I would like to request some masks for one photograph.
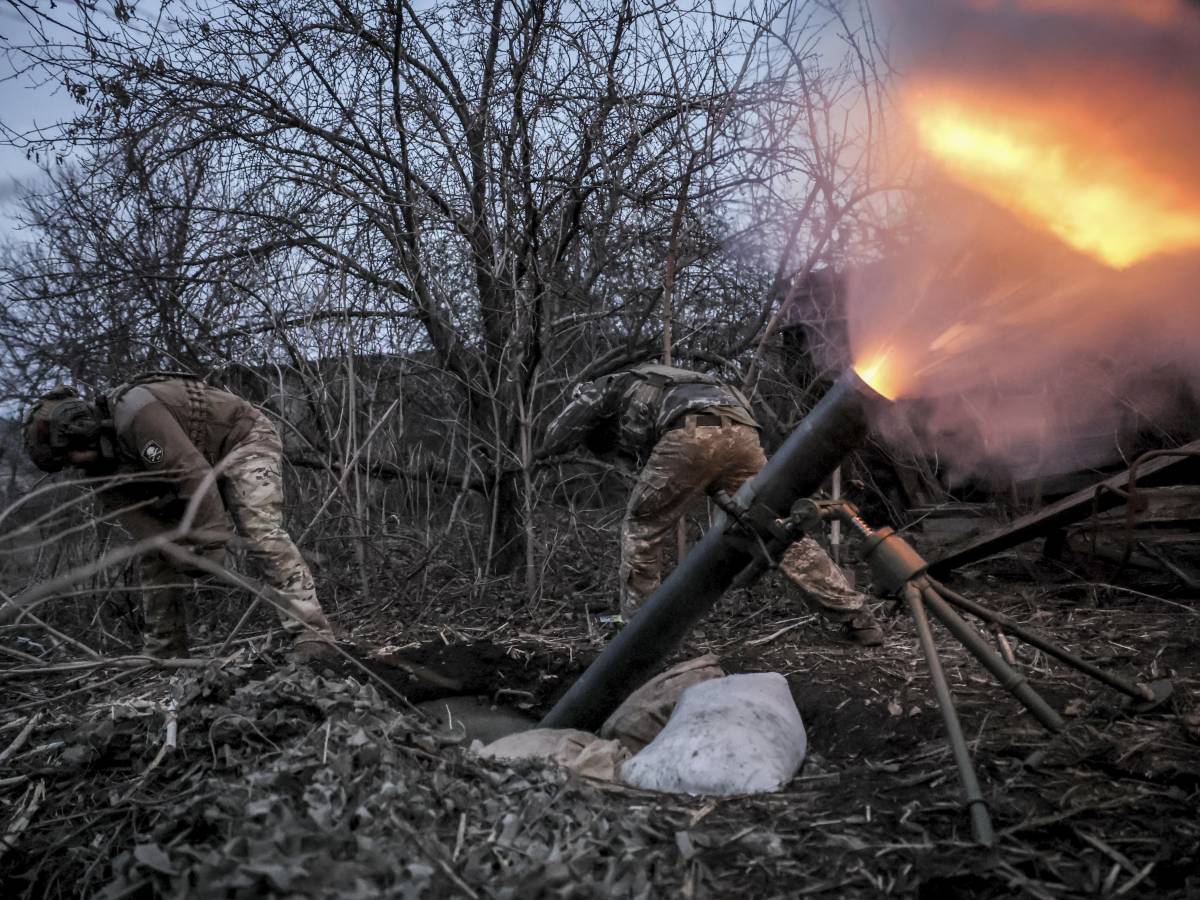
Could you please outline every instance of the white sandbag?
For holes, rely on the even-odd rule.
[[[685,691],[664,729],[648,746],[618,767],[619,778],[628,784],[643,789],[692,794],[731,795],[772,792],[786,785],[800,768],[806,752],[806,733],[784,677],[777,673],[757,673],[731,676],[694,685]]]
[[[678,664],[652,679],[634,692],[605,721],[599,732],[602,738],[618,740],[633,753],[640,751],[659,734],[669,719],[683,692],[692,685],[726,676],[715,654],[708,654]]]
[[[618,764],[629,758],[629,753],[618,741],[602,739],[588,732],[571,729],[533,729],[504,737],[478,749],[479,756],[503,760],[548,759],[582,775],[608,781],[615,781]]]

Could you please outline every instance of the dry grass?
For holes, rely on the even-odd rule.
[[[1067,588],[1068,580],[1037,571],[1033,580],[993,566],[958,587],[1105,665],[1138,677],[1171,677],[1176,688],[1172,703],[1147,715],[1131,716],[1118,695],[1018,644],[1020,667],[1071,723],[1062,735],[1047,735],[951,641],[942,638],[946,666],[1000,838],[991,851],[973,846],[953,766],[909,621],[893,618],[885,647],[863,652],[839,644],[833,632],[766,587],[751,597],[729,598],[698,628],[684,654],[713,650],[733,669],[785,672],[809,730],[811,756],[799,778],[780,795],[724,799],[670,797],[583,781],[552,769],[482,762],[437,734],[387,688],[362,675],[321,676],[284,666],[264,635],[249,635],[229,664],[198,670],[73,660],[69,644],[34,660],[8,659],[0,744],[17,743],[0,778],[0,816],[13,837],[0,862],[6,896],[303,895],[535,897],[539,896],[844,897],[1188,897],[1200,890],[1200,747],[1196,724],[1200,618],[1195,602],[1177,597],[1165,604],[1104,587]],[[543,709],[612,632],[581,612],[601,601],[551,592],[538,608],[499,590],[485,604],[471,600],[465,586],[459,604],[402,630],[403,600],[357,629],[364,644],[401,634],[407,652],[434,665],[465,648],[491,682],[479,692],[520,687]],[[170,701],[178,710],[178,748],[162,752]]]

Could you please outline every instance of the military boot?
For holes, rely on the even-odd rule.
[[[189,655],[185,614],[182,599],[183,591],[175,588],[158,588],[145,591],[143,605],[145,622],[143,636],[143,654],[160,659],[183,658]]]
[[[619,601],[619,614],[622,621],[626,624],[633,619],[645,601],[642,598],[636,597],[630,594],[623,592]]]
[[[188,658],[190,653],[187,641],[186,632],[181,631],[164,638],[158,635],[144,634],[142,650],[142,655],[162,659],[177,659]]]
[[[314,636],[303,636],[297,639],[289,656],[290,661],[300,664],[309,664],[335,661],[340,654],[336,645],[331,637],[312,635]]]
[[[863,647],[878,646],[884,643],[884,631],[869,609],[865,606],[842,626],[842,636],[849,642]]]

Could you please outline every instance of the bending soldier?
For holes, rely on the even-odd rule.
[[[736,492],[739,486],[761,470],[766,462],[748,400],[736,389],[700,372],[659,365],[644,365],[578,385],[572,400],[550,425],[541,455],[554,455],[580,443],[598,455],[616,455],[635,461],[641,468],[622,523],[620,582],[622,614],[628,619],[660,585],[660,552],[664,539],[692,500],[701,493]],[[845,637],[863,646],[882,643],[882,632],[859,593],[852,589],[841,570],[815,541],[806,536],[789,547],[778,568],[796,586],[810,605],[830,619],[843,623]]]
[[[38,400],[24,416],[25,449],[41,470],[53,473],[70,464],[89,476],[105,478],[97,490],[106,510],[113,511],[138,541],[177,531],[190,504],[195,510],[189,530],[175,543],[176,553],[150,551],[141,558],[145,619],[144,652],[161,658],[187,655],[184,583],[200,571],[187,560],[190,555],[220,562],[229,536],[225,514],[228,510],[250,556],[255,559],[276,594],[274,600],[286,631],[293,636],[297,659],[315,658],[332,652],[333,635],[317,599],[311,573],[282,523],[281,440],[268,418],[247,401],[186,375],[164,373],[142,376],[102,396],[96,405],[83,400],[71,388],[58,387]]]

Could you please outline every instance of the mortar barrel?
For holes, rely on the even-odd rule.
[[[596,730],[630,693],[654,675],[694,625],[709,610],[739,575],[757,562],[750,546],[730,533],[734,525],[723,513],[712,527],[540,723],[542,727]],[[818,490],[847,454],[863,444],[868,432],[868,416],[874,405],[886,402],[852,370],[846,371],[767,463],[761,472],[741,486],[735,498],[747,509],[760,505],[779,518],[786,515],[795,501]]]

